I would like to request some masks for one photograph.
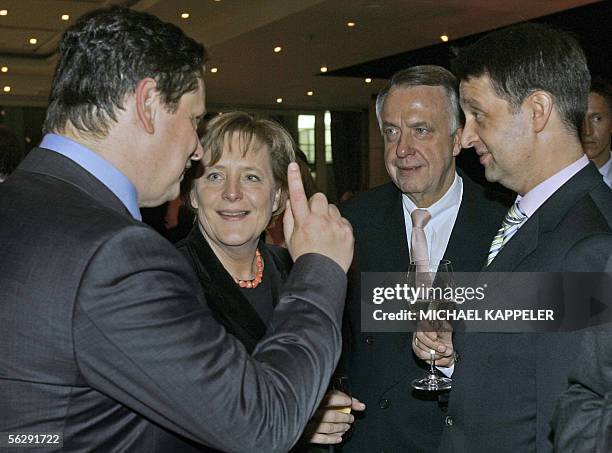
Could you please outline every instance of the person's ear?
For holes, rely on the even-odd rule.
[[[550,118],[553,108],[554,102],[551,94],[542,90],[537,90],[530,94],[523,103],[523,108],[527,107],[530,114],[533,130],[537,133],[541,132],[546,126]]]
[[[195,187],[190,191],[189,196],[189,198],[190,204],[193,209],[197,211],[198,209],[198,204],[196,191]]]
[[[461,139],[462,135],[463,129],[462,127],[459,127],[455,132],[453,135],[453,156],[455,157],[459,155],[462,149]]]
[[[157,84],[155,80],[151,78],[146,78],[139,81],[135,90],[135,96],[137,119],[139,126],[143,128],[147,133],[152,134],[155,132],[155,119],[159,105],[159,93],[157,89]]]

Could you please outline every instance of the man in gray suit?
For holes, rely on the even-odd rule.
[[[524,24],[492,33],[461,52],[453,68],[460,81],[460,102],[466,118],[461,145],[475,148],[488,180],[498,182],[519,194],[491,244],[485,272],[595,272],[605,270],[612,254],[612,193],[583,152],[579,136],[580,126],[586,110],[590,79],[584,54],[574,38],[563,32],[539,24]],[[496,451],[500,452],[550,452],[553,448],[550,420],[557,400],[567,385],[567,377],[579,353],[580,336],[577,332],[556,333],[485,333],[455,334],[454,344],[462,359],[455,367],[448,414],[452,421],[444,429],[440,452]],[[556,294],[557,287],[541,289],[541,295]],[[510,300],[516,287],[507,291]]]
[[[286,451],[293,445],[323,396],[340,352],[340,328],[347,269],[352,258],[352,228],[320,194],[306,201],[296,163],[288,167],[290,201],[285,219],[285,234],[295,265],[275,311],[271,328],[251,356],[213,320],[191,269],[174,247],[140,221],[139,206],[154,206],[177,196],[183,171],[203,155],[195,129],[205,111],[203,75],[206,50],[175,27],[154,17],[122,8],[95,11],[81,18],[63,36],[45,124],[46,136],[3,185],[0,195],[0,403],[0,447],[12,442],[19,433],[62,433],[65,451],[184,452],[203,444],[227,451]]]

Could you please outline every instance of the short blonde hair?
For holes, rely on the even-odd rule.
[[[279,124],[273,121],[265,119],[256,119],[246,113],[237,111],[220,114],[207,123],[201,141],[202,146],[205,152],[210,152],[210,162],[203,162],[204,165],[214,165],[221,159],[226,141],[231,139],[233,133],[238,133],[243,147],[241,155],[245,156],[249,151],[264,147],[269,151],[274,180],[276,187],[281,189],[279,208],[273,213],[277,215],[283,211],[288,194],[287,169],[288,165],[296,159],[295,142],[289,133]],[[192,190],[195,183],[195,178],[187,181],[188,191]]]

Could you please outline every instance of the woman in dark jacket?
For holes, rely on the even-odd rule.
[[[280,125],[268,120],[254,119],[246,113],[232,112],[215,117],[208,124],[202,140],[204,152],[201,168],[193,167],[186,175],[183,185],[186,202],[196,213],[196,223],[189,235],[176,246],[188,259],[197,273],[213,316],[251,352],[265,334],[283,286],[291,267],[292,261],[286,249],[273,245],[267,245],[260,238],[273,217],[279,215],[284,209],[288,193],[286,172],[289,163],[295,160],[295,146],[291,137]],[[338,443],[353,420],[352,415],[335,411],[335,406],[351,404],[346,396],[330,394],[307,428],[303,441]]]
[[[286,249],[266,244],[259,238],[272,218],[282,212],[287,196],[287,181],[286,170],[289,163],[295,159],[295,146],[291,136],[279,125],[269,120],[256,120],[246,113],[232,112],[215,117],[208,123],[202,142],[205,153],[202,160],[203,172],[198,178],[185,178],[188,189],[188,203],[195,210],[197,221],[189,235],[176,246],[189,259],[199,278],[214,316],[251,352],[265,333],[282,286],[289,272],[292,262]]]

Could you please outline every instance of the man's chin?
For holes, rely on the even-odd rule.
[[[583,150],[586,155],[589,159],[593,159],[598,157],[601,153],[605,151],[605,148],[596,148],[595,146],[591,145],[583,145]]]
[[[178,185],[176,188],[172,188],[164,194],[158,198],[149,200],[141,201],[139,203],[139,207],[146,208],[150,208],[159,206],[165,203],[173,200],[177,198],[180,194],[180,188]]]

